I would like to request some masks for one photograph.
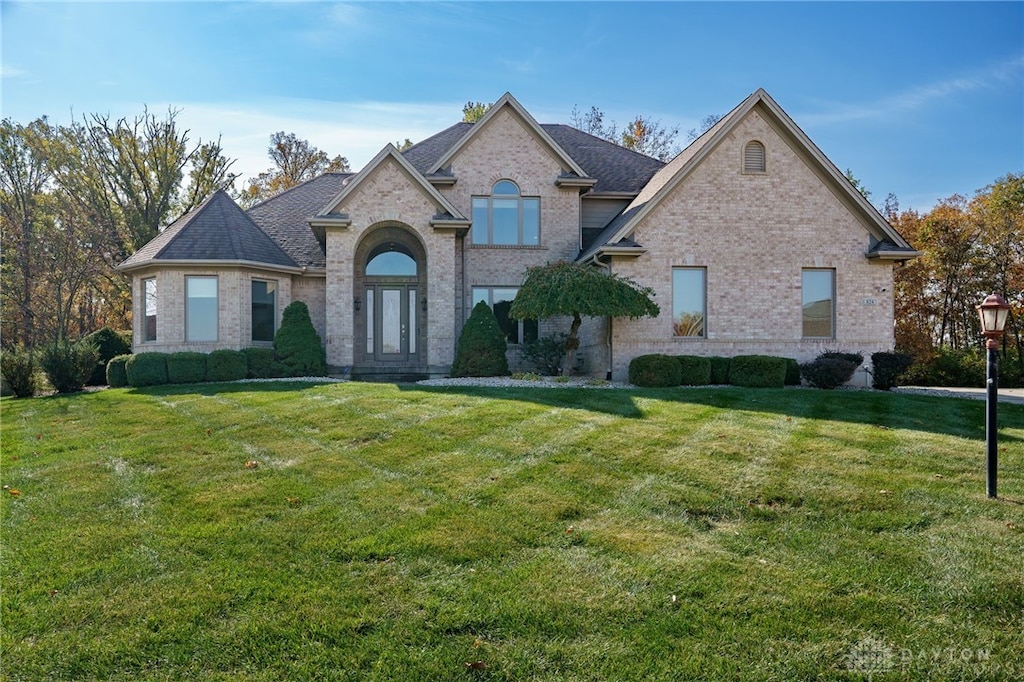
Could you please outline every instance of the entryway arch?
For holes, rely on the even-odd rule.
[[[356,308],[354,319],[354,376],[386,377],[424,373],[427,363],[426,331],[427,327],[426,284],[427,261],[425,247],[415,232],[402,223],[386,223],[376,225],[366,232],[357,247],[353,264]]]

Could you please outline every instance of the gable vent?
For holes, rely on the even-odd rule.
[[[765,146],[757,140],[748,142],[744,148],[743,161],[743,173],[762,173],[766,172],[766,167]]]

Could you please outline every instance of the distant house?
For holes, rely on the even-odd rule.
[[[333,371],[357,376],[444,375],[450,368],[461,327],[476,302],[492,305],[510,345],[510,359],[516,364],[520,343],[569,328],[565,320],[513,321],[506,314],[528,267],[562,259],[579,261],[624,275],[653,288],[662,311],[658,318],[587,320],[582,331],[582,372],[624,380],[630,359],[651,352],[702,355],[773,354],[808,360],[826,348],[870,352],[893,348],[893,269],[919,254],[871,206],[765,91],[757,90],[667,165],[564,125],[538,123],[510,93],[501,97],[478,123],[459,123],[401,152],[389,144],[357,174],[326,174],[243,211],[222,191],[168,227],[120,266],[134,281],[134,351],[214,350],[271,344],[284,307],[294,299],[307,302]]]

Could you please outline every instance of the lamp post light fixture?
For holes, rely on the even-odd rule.
[[[987,359],[986,382],[986,400],[987,496],[993,499],[997,497],[997,435],[998,373],[998,350],[1010,308],[1005,299],[996,294],[990,294],[977,308],[980,318],[982,333],[986,339]]]

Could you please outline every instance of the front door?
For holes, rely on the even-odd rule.
[[[412,285],[382,284],[368,285],[365,292],[367,318],[365,327],[367,331],[366,348],[367,355],[379,362],[402,364],[414,364],[419,352],[417,334],[418,288]]]

